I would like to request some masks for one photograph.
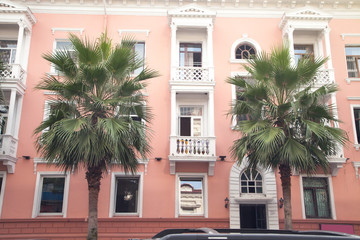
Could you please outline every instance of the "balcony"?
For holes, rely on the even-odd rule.
[[[10,65],[6,65],[4,70],[0,71],[0,79],[5,83],[16,83],[18,84],[25,89],[26,72],[23,67],[19,64],[8,64]]]
[[[215,147],[216,145],[216,137],[190,137],[170,136],[170,154],[169,158],[170,162],[170,170],[171,174],[175,174],[175,162],[209,162],[209,175],[213,175],[214,167],[216,159]]]
[[[315,86],[316,87],[320,87],[324,85],[334,83],[334,70],[332,69],[321,69],[323,70],[319,70],[316,75],[313,79]]]
[[[9,174],[10,173],[14,173],[15,168],[15,164],[17,160],[16,156],[18,140],[12,136],[4,134],[5,135],[0,135],[0,161],[2,161],[3,165],[7,166]]]
[[[176,76],[171,80],[174,82],[197,83],[210,83],[214,82],[214,78],[210,78],[210,68],[206,67],[177,67],[173,69],[174,73],[176,73],[172,76]]]

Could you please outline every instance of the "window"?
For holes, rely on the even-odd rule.
[[[348,75],[349,78],[359,78],[360,76],[360,67],[359,69],[360,63],[360,49],[359,45],[358,47],[352,46],[354,47],[346,47],[345,49],[347,65]]]
[[[33,217],[45,215],[61,215],[66,216],[67,200],[69,179],[69,174],[55,173],[42,173],[38,172],[37,182],[36,189],[34,205],[33,210]]]
[[[70,55],[73,60],[75,60],[75,51],[71,42],[67,40],[56,40],[55,42],[54,49],[54,53],[60,51],[65,51],[69,52]],[[56,70],[54,65],[52,65],[52,67],[51,72],[55,73],[59,73],[58,70]]]
[[[309,59],[314,60],[314,54],[313,45],[294,45],[295,62],[296,64],[302,59]]]
[[[355,134],[355,138],[357,141],[357,143],[360,143],[360,108],[353,108],[354,123],[356,132],[353,134]]]
[[[112,175],[111,191],[110,206],[110,217],[115,216],[129,215],[133,215],[141,217],[142,213],[142,185],[143,173],[139,173],[132,175],[127,174],[123,173],[118,173],[114,172]]]
[[[179,122],[180,130],[179,128],[180,136],[190,136],[197,137],[202,136],[202,122],[203,108],[200,106],[180,106],[180,113]]]
[[[1,215],[2,206],[4,195],[5,186],[6,178],[6,172],[4,171],[0,171],[0,217]]]
[[[0,61],[6,64],[13,64],[15,61],[16,51],[17,45],[17,41],[11,40],[0,40]]]
[[[305,214],[306,218],[331,218],[330,205],[329,193],[328,184],[328,178],[312,177],[304,177],[303,180],[304,201],[305,209]]]
[[[238,59],[251,59],[255,57],[256,53],[256,51],[254,47],[248,44],[241,44],[237,46],[235,52],[235,58]]]
[[[250,169],[246,169],[241,175],[241,193],[263,193],[263,189],[262,178],[261,174],[256,170]]]
[[[202,65],[202,46],[201,44],[189,43],[180,43],[180,67],[201,67]]]
[[[139,42],[135,44],[133,49],[136,55],[137,59],[138,60],[144,63],[145,58],[145,43],[143,42]],[[136,69],[133,73],[135,75],[137,75],[142,72],[144,68],[144,64],[142,66]]]
[[[204,215],[204,189],[203,178],[199,177],[180,177],[179,182],[179,215]]]

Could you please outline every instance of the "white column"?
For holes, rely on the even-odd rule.
[[[209,137],[215,137],[214,127],[215,123],[214,125],[214,92],[212,89],[208,94],[209,97],[208,102],[208,116],[209,122],[208,120],[209,126],[209,133],[208,131]]]
[[[16,90],[14,89],[12,89],[11,92],[9,104],[8,117],[7,125],[6,130],[6,135],[12,135],[13,133],[14,120],[15,108],[16,94]]]
[[[209,75],[210,82],[214,80],[214,71],[213,54],[213,26],[211,23],[208,27],[207,25],[207,39],[208,57],[208,63],[210,77]]]
[[[20,59],[23,48],[24,31],[25,27],[25,26],[21,19],[18,23],[19,27],[17,43],[16,54],[15,60],[15,64],[20,64]]]
[[[295,60],[294,43],[294,36],[293,38],[294,28],[290,26],[287,29],[288,40],[289,48],[291,59],[291,63],[294,67],[295,65]]]
[[[324,30],[325,42],[326,56],[328,59],[327,63],[328,69],[332,69],[333,68],[332,63],[331,53],[330,40],[330,28],[328,27],[327,26]]]
[[[175,90],[171,90],[171,136],[176,136],[177,134],[176,128],[177,124],[176,107],[176,92]]]
[[[23,96],[19,96],[17,99],[17,103],[16,106],[17,106],[15,118],[15,122],[14,137],[15,138],[17,139],[18,137],[20,124],[21,114],[22,108]]]
[[[176,67],[178,67],[178,56],[177,52],[176,39],[177,27],[173,22],[171,25],[171,80],[174,80],[175,76],[176,76],[175,71],[176,71]]]

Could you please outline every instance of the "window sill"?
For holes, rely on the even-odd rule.
[[[43,214],[39,214],[34,218],[64,218],[64,214],[62,213],[59,214],[55,213],[45,213],[47,214],[41,213]]]
[[[194,218],[205,218],[205,215],[203,214],[182,214],[177,217],[182,218],[187,218],[185,217]]]
[[[249,60],[245,59],[230,59],[229,62],[232,63],[241,63],[242,64],[249,63]]]
[[[347,78],[344,80],[346,80],[349,85],[351,82],[360,82],[360,78]]]
[[[115,213],[111,216],[114,217],[140,217],[140,214],[138,213]]]

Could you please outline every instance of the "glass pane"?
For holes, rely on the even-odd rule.
[[[323,187],[327,186],[327,179],[325,178],[303,178],[303,183],[304,187]]]
[[[0,177],[0,195],[1,193],[2,187],[2,183],[3,179],[4,178]]]
[[[143,62],[145,58],[145,43],[136,43],[134,47],[134,49],[137,59]],[[144,68],[144,65],[142,65],[142,66],[136,69],[133,74],[137,75],[141,73],[141,72]]]
[[[304,199],[305,209],[306,217],[314,217],[315,215],[315,209],[313,195],[311,190],[304,190]]]
[[[0,134],[5,134],[6,130],[7,122],[7,117],[1,117],[0,128]]]
[[[241,192],[244,193],[248,193],[247,187],[241,187]]]
[[[180,214],[202,214],[204,213],[203,204],[203,186],[202,179],[191,179],[181,178],[180,181]]]
[[[256,193],[262,193],[262,187],[256,187]]]
[[[180,107],[180,115],[183,116],[202,116],[202,107],[198,106],[200,107],[195,106],[193,107]]]
[[[350,55],[355,56],[355,55],[360,56],[360,47],[346,47],[345,49],[346,55]]]
[[[41,197],[40,209],[40,213],[61,213],[62,211],[63,203],[64,189],[65,177],[61,177],[57,178],[48,177],[48,178],[44,177],[43,180],[42,192]]]
[[[73,46],[71,42],[67,41],[57,41],[56,44],[56,49],[60,49],[59,50],[63,49],[68,50],[72,50],[73,48]]]
[[[255,193],[255,187],[249,187],[249,193]]]
[[[138,193],[139,179],[137,178],[117,178],[117,182],[116,201],[116,205],[115,212],[118,213],[135,213],[137,212],[138,198]]]
[[[327,190],[325,189],[316,189],[317,208],[318,210],[318,217],[325,218],[329,218],[330,216],[329,206],[328,203],[329,203]]]
[[[193,136],[197,137],[200,136],[201,136],[201,119],[197,118],[193,119]]]
[[[354,109],[354,118],[355,122],[354,122],[356,129],[356,134],[358,142],[359,144],[360,142],[360,109]]]

